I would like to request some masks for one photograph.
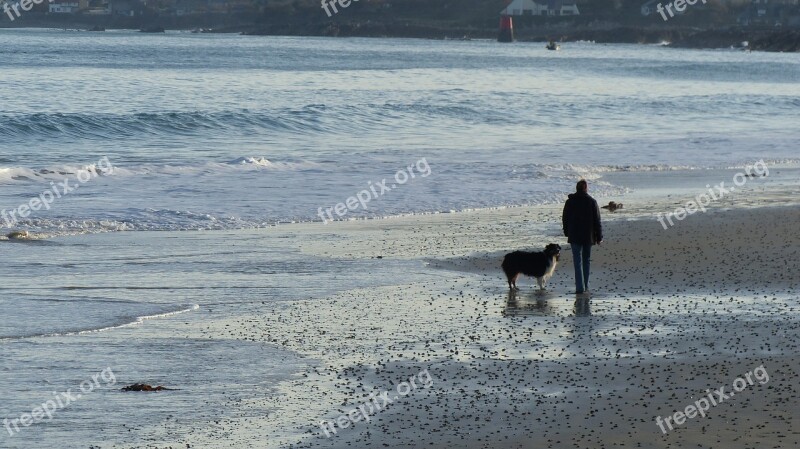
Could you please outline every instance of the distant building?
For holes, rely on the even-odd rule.
[[[49,5],[48,12],[55,14],[73,14],[79,11],[88,7],[88,0],[53,0]]]
[[[92,8],[90,7],[89,9],[80,11],[82,12],[82,13],[87,15],[96,16],[108,15],[112,12],[109,9],[100,7],[98,8]]]
[[[531,0],[513,0],[505,9],[501,11],[501,15],[515,16],[534,15],[545,15],[547,9],[546,5],[541,5]]]
[[[83,14],[96,16],[99,15],[108,15],[111,13],[110,6],[107,0],[88,0],[88,8],[82,9],[81,13]]]
[[[507,7],[500,12],[501,15],[518,16],[565,16],[580,15],[576,2],[569,0],[549,0],[546,4],[542,3],[538,3],[533,0],[513,0]]]
[[[796,0],[751,0],[751,2],[737,18],[737,24],[745,26],[755,25],[768,26],[797,26],[800,21],[800,8],[796,7]]]
[[[550,0],[548,6],[548,15],[553,16],[573,16],[580,15],[579,10],[575,1],[561,0]]]

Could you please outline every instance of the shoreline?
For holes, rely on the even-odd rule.
[[[319,361],[293,380],[280,384],[280,396],[255,403],[277,407],[275,416],[226,422],[227,434],[199,440],[208,446],[262,440],[274,428],[292,427],[298,431],[275,440],[275,447],[422,447],[449,448],[528,447],[535,442],[548,441],[547,448],[571,447],[564,439],[593,447],[634,439],[664,448],[692,441],[739,441],[741,436],[718,421],[753,419],[780,394],[794,394],[784,386],[800,372],[791,330],[800,326],[795,292],[799,267],[786,265],[798,240],[790,230],[800,213],[793,205],[750,206],[741,196],[664,232],[649,213],[674,201],[664,198],[641,211],[627,197],[632,213],[605,214],[607,243],[595,251],[593,298],[584,304],[570,294],[570,256],[566,246],[548,294],[536,293],[529,278],[521,283],[522,291],[511,298],[498,267],[504,251],[564,239],[553,222],[560,212],[560,204],[456,214],[406,217],[389,222],[371,221],[337,222],[325,228],[298,223],[289,230],[302,236],[302,254],[325,260],[365,260],[388,284],[348,289],[329,296],[295,300],[262,309],[258,314],[210,326],[208,332],[248,341],[270,342],[285,351]],[[666,416],[692,402],[692,391],[724,385],[758,365],[765,365],[775,383],[755,387],[744,413],[736,400],[712,410],[712,421],[693,421],[664,436],[646,414]],[[420,389],[372,415],[368,426],[361,422],[326,438],[317,421],[332,421],[424,369],[432,376],[432,388]],[[634,430],[618,440],[604,429],[629,426]],[[779,438],[791,430],[774,421],[767,429]],[[556,423],[577,416],[581,418],[563,432]],[[775,194],[776,202],[795,191],[795,186]],[[711,255],[727,264],[709,264]],[[744,333],[750,336],[746,342],[734,338]],[[668,263],[654,266],[654,257]],[[399,261],[405,269],[390,268]]]
[[[174,273],[204,269],[152,298],[157,301],[193,298],[200,309],[177,317],[152,320],[137,326],[77,337],[108,359],[102,348],[143,339],[129,350],[148,355],[147,365],[107,361],[123,384],[147,380],[182,388],[181,393],[152,397],[160,413],[177,413],[196,403],[200,390],[224,391],[204,400],[209,405],[179,421],[131,422],[135,435],[112,435],[103,448],[185,445],[215,447],[267,440],[267,447],[432,447],[439,448],[528,447],[535,441],[548,441],[551,448],[573,438],[588,447],[617,441],[603,429],[629,424],[641,442],[657,438],[658,427],[641,415],[661,407],[661,416],[690,403],[690,391],[726,384],[761,363],[776,380],[752,394],[766,408],[798,371],[792,329],[800,328],[800,309],[795,300],[797,258],[784,258],[798,242],[794,234],[783,235],[800,214],[795,206],[749,207],[748,197],[737,197],[666,232],[650,214],[675,202],[655,191],[619,198],[630,208],[624,213],[604,214],[608,242],[595,251],[592,300],[580,304],[570,292],[570,255],[567,245],[548,293],[536,294],[529,278],[521,281],[522,292],[511,298],[498,266],[503,252],[563,241],[558,223],[561,204],[328,224],[302,223],[257,230],[102,234],[63,239],[63,251],[83,253],[86,246],[126,249],[108,264],[96,262],[115,277],[98,272],[84,283],[129,297],[138,293],[123,286],[157,282],[164,276],[118,272],[117,261],[130,259],[134,267],[153,249],[194,261]],[[420,388],[373,415],[368,427],[362,422],[325,439],[317,422],[332,420],[364,403],[369,394],[388,390],[426,368],[432,377],[431,388]],[[194,363],[176,367],[170,362],[176,342],[187,351],[210,351],[203,363],[231,354],[231,366],[258,368],[269,384],[254,386],[224,368],[210,379],[192,374]],[[734,438],[714,420],[687,424],[654,443],[656,448],[698,438]],[[772,197],[775,204],[796,193],[796,184],[775,192],[755,186],[752,201]],[[132,397],[99,392],[93,409],[104,410]],[[226,275],[208,285],[206,254]],[[741,402],[714,408],[715,417],[730,418]],[[578,416],[571,429],[562,431],[550,423]],[[34,338],[40,345],[60,347],[61,338]],[[711,256],[730,263],[721,270],[709,262]],[[298,269],[309,266],[285,281],[273,280]],[[259,269],[229,271],[243,262]],[[150,355],[150,342],[160,343],[160,351]],[[249,359],[256,348],[267,360]],[[670,381],[677,375],[688,376],[687,383]],[[666,386],[654,391],[651,377]],[[789,432],[775,422],[770,431]],[[668,177],[685,189],[683,178]],[[656,256],[668,263],[652,264]],[[733,272],[736,283],[725,284]]]
[[[734,49],[770,52],[800,52],[800,30],[759,28],[725,27],[715,29],[620,26],[608,28],[574,27],[556,27],[546,31],[523,29],[516,31],[516,41],[523,43],[545,43],[552,39],[561,43],[586,41],[607,44],[662,44],[666,47],[692,49]],[[201,29],[203,34],[237,34],[255,36],[307,37],[347,37],[452,40],[496,40],[497,31],[491,29],[449,28],[427,27],[427,25],[410,26],[408,21],[395,24],[367,21],[362,23],[357,21],[324,23],[314,25],[302,24],[302,28],[287,28],[285,23],[277,23],[270,27],[247,25],[227,25],[211,28],[195,23],[188,22],[181,24],[168,21],[165,28],[171,31],[192,32]],[[121,25],[108,24],[99,19],[50,21],[33,18],[17,24],[0,22],[0,29],[32,28],[37,29],[59,29],[88,32],[101,32],[108,30],[124,30],[137,31],[141,27],[132,22]],[[92,27],[102,27],[102,30],[94,31]]]

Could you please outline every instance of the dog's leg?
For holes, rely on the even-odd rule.
[[[536,278],[537,282],[538,286],[539,286],[540,290],[544,290],[544,280],[542,277],[538,277]]]

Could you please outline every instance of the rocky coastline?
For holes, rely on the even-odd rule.
[[[516,28],[516,41],[525,42],[541,42],[551,40],[562,42],[589,41],[600,43],[662,44],[678,48],[712,49],[737,48],[755,51],[780,52],[800,52],[800,29],[760,28],[741,28],[735,27],[708,29],[672,27],[650,27],[580,24],[563,24],[549,27],[536,26]],[[222,33],[238,33],[249,35],[413,38],[430,39],[496,39],[498,31],[495,24],[483,24],[467,25],[460,23],[448,24],[441,21],[392,19],[311,20],[296,18],[287,19],[278,17],[255,24],[244,24],[235,17],[224,17],[195,19],[187,18],[158,20],[156,25],[165,29]],[[54,19],[50,16],[32,14],[24,19],[13,23],[0,21],[0,28],[20,27],[37,28],[51,28],[75,30],[109,29],[141,29],[155,24],[151,21],[133,20],[106,20],[96,17]]]

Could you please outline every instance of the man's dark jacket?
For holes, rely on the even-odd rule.
[[[562,217],[562,221],[564,233],[568,238],[568,243],[572,244],[587,245],[593,245],[601,242],[603,238],[599,207],[595,199],[585,192],[578,192],[569,195],[564,208]]]

